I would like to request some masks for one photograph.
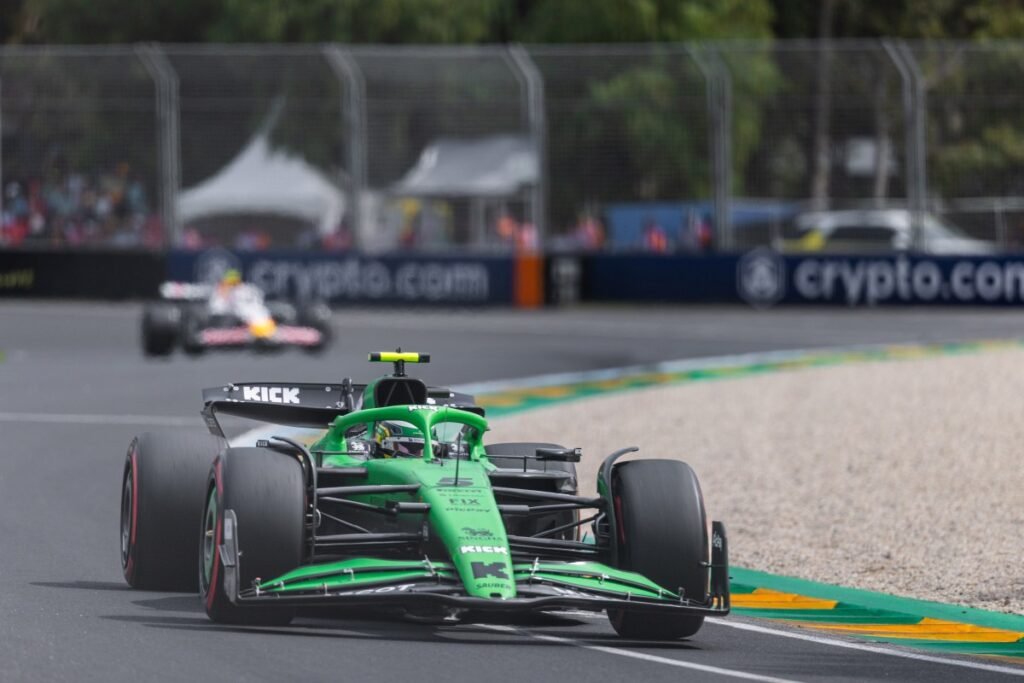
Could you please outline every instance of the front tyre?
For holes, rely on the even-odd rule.
[[[223,565],[219,550],[222,540],[225,510],[233,510],[237,520],[237,540],[239,551],[239,589],[249,588],[257,577],[266,582],[300,565],[304,542],[304,484],[301,464],[292,457],[262,448],[229,448],[215,461],[210,474],[198,548],[199,585],[207,614],[214,622],[241,625],[287,625],[295,615],[292,608],[239,605],[232,604],[225,590]]]
[[[685,598],[700,601],[706,599],[708,588],[708,571],[705,564],[709,559],[707,524],[702,495],[696,475],[686,463],[673,460],[635,460],[615,465],[612,476],[612,494],[616,517],[618,548],[615,567],[637,572],[674,593],[682,590]],[[627,638],[664,640],[690,637],[700,629],[704,620],[703,616],[646,613],[615,609],[608,611],[609,620],[618,634]]]
[[[120,524],[121,562],[124,578],[131,587],[144,590],[195,591],[197,586],[194,568],[198,556],[194,541],[195,525],[203,508],[205,486],[211,463],[225,444],[224,440],[207,434],[163,434],[145,433],[132,441],[123,468]]]
[[[194,305],[185,308],[182,313],[180,326],[181,332],[181,343],[182,349],[187,355],[195,357],[203,353],[205,349],[201,337],[202,331],[208,322],[208,316],[202,306]]]

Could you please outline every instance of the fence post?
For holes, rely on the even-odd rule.
[[[179,124],[180,109],[178,76],[163,52],[157,44],[136,45],[135,52],[154,82],[156,98],[158,164],[162,221],[171,246],[180,246],[182,242],[182,227],[178,218],[178,197],[181,181]]]
[[[915,154],[914,159],[917,203],[912,220],[913,245],[920,250],[922,246],[922,220],[927,207],[926,132],[926,93],[925,80],[913,53],[905,41],[899,41],[899,48],[903,55],[905,63],[912,77],[915,103],[913,133]]]
[[[331,69],[337,78],[342,90],[343,136],[347,141],[347,162],[349,169],[349,213],[351,217],[351,228],[355,247],[361,246],[363,230],[363,195],[367,187],[366,93],[363,73],[352,56],[337,45],[325,45],[323,49],[324,55]]]
[[[692,48],[688,46],[687,50],[705,80],[708,114],[711,131],[709,143],[709,153],[711,161],[711,181],[716,242],[718,250],[731,250],[736,246],[731,221],[731,174],[732,88],[731,73],[715,47]]]
[[[907,202],[911,213],[911,243],[913,248],[919,250],[922,246],[922,233],[921,226],[927,199],[925,114],[926,100],[924,80],[916,60],[906,43],[882,40],[883,47],[899,73],[902,81],[902,95],[904,110],[906,145],[905,173]]]
[[[513,64],[526,82],[527,116],[537,164],[537,180],[531,189],[531,220],[536,230],[539,245],[546,245],[548,236],[546,203],[548,188],[546,148],[546,132],[547,128],[544,84],[542,76],[526,50],[521,44],[509,45],[508,52]]]

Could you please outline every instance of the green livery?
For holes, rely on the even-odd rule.
[[[584,496],[575,489],[579,450],[539,443],[484,444],[489,423],[471,397],[406,376],[405,363],[427,362],[429,355],[397,351],[370,354],[370,360],[394,363],[394,373],[363,385],[346,380],[336,384],[241,383],[205,390],[203,415],[213,436],[171,446],[143,434],[130,447],[122,482],[122,566],[129,583],[139,588],[162,587],[175,577],[184,585],[196,580],[210,618],[223,623],[288,624],[298,608],[350,606],[394,608],[421,618],[464,619],[480,613],[570,609],[605,610],[618,633],[633,638],[680,638],[695,635],[705,616],[729,613],[727,542],[723,524],[706,520],[698,481],[690,468],[677,460],[619,460],[630,448],[611,453],[599,468],[597,496]],[[161,499],[183,500],[186,486],[202,518],[201,533],[192,550],[164,548],[153,534],[171,535]],[[226,413],[292,427],[270,430],[254,447],[225,447],[219,418]],[[204,476],[146,477],[173,459],[179,471],[205,469]],[[324,427],[316,440],[297,441],[295,427]]]

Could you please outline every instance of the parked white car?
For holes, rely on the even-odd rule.
[[[784,251],[842,252],[859,253],[901,251],[911,249],[913,245],[912,212],[906,209],[858,209],[811,212],[797,215],[793,220],[793,231],[781,246]],[[922,217],[919,250],[931,254],[979,255],[996,253],[994,243],[967,236],[957,227],[932,214],[925,213]]]

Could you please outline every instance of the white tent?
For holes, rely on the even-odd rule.
[[[510,197],[538,181],[538,162],[535,148],[528,137],[508,134],[475,139],[442,138],[435,141],[424,149],[415,165],[390,190],[397,195],[428,197]]]
[[[341,220],[345,207],[345,196],[319,171],[301,158],[280,150],[272,149],[265,133],[260,133],[227,165],[213,176],[180,194],[178,202],[178,218],[184,223],[223,216],[269,214],[302,220],[317,227],[321,235],[333,232]]]

